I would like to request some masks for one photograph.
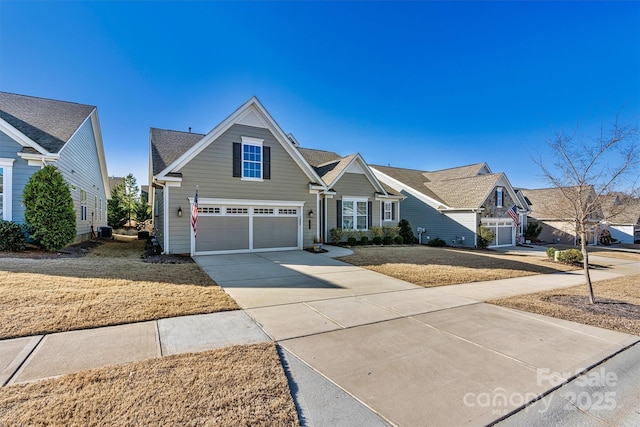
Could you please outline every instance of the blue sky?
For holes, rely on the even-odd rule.
[[[285,131],[293,133],[303,146],[334,151],[344,155],[359,151],[369,163],[432,170],[486,161],[494,172],[505,172],[513,185],[532,188],[546,186],[530,157],[537,152],[547,159],[546,139],[562,128],[593,135],[623,107],[622,122],[637,125],[640,121],[640,2],[163,2],[1,1],[0,6],[0,90],[98,106],[110,175],[122,176],[132,171],[140,184],[147,184],[149,127],[207,132],[253,95],[257,96]]]

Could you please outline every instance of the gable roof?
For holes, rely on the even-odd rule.
[[[374,187],[382,194],[386,194],[394,196],[402,196],[394,190],[377,179],[362,157],[357,153],[342,157],[335,152],[313,149],[297,147],[299,151],[307,161],[316,171],[321,178],[325,185],[331,188],[348,169],[354,162],[360,162],[367,177]]]
[[[424,172],[423,174],[428,181],[438,181],[471,177],[475,176],[490,174],[491,172],[487,164],[483,162],[464,166],[450,168],[428,172]]]
[[[446,204],[446,202],[430,189],[426,186],[427,180],[424,175],[424,171],[410,169],[385,166],[372,165],[372,168],[379,171],[388,176],[398,181],[435,201],[442,204]]]
[[[489,174],[487,175],[481,175],[431,182],[427,184],[430,190],[441,197],[447,206],[454,208],[480,208],[488,196],[504,175],[505,174]]]
[[[507,189],[511,187],[504,173],[492,173],[485,162],[435,171],[428,171],[373,165],[373,169],[414,190],[434,202],[440,210],[453,209],[476,209],[481,207],[489,195],[497,185],[506,185]],[[512,196],[518,198],[514,190]]]
[[[603,216],[608,223],[615,225],[635,225],[640,224],[640,199],[631,198],[627,196],[612,195],[608,195],[604,197],[602,204]]]
[[[534,189],[521,189],[522,194],[527,198],[530,203],[530,211],[529,216],[536,219],[541,220],[545,219],[566,220],[574,218],[575,214],[575,210],[571,202],[564,194],[578,191],[578,187],[550,187],[552,188]],[[587,196],[595,196],[593,188],[589,187]]]
[[[311,184],[320,185],[321,180],[314,169],[308,163],[297,149],[293,141],[289,138],[262,105],[258,99],[254,96],[237,109],[209,132],[194,143],[190,140],[182,140],[177,143],[178,146],[160,150],[158,154],[159,165],[156,174],[155,162],[153,175],[161,179],[180,173],[180,169],[212,143],[232,126],[237,123],[268,129],[309,179]],[[162,158],[160,151],[166,153],[166,157]],[[187,149],[180,152],[183,148]],[[152,152],[152,160],[154,160]]]
[[[48,153],[58,153],[62,148],[97,107],[69,102],[28,96],[4,92],[0,92],[0,118],[17,130]]]
[[[206,135],[203,134],[151,128],[150,131],[150,146],[153,169],[153,176],[157,175],[161,172],[188,150],[191,148]]]

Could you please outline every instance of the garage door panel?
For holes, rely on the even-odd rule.
[[[223,216],[215,217],[199,216],[198,221],[198,236],[196,240],[196,252],[220,251],[249,249],[249,217],[233,217]]]
[[[253,217],[253,228],[254,249],[274,248],[285,247],[297,247],[298,243],[298,217]]]

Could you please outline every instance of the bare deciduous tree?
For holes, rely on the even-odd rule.
[[[548,142],[554,156],[554,162],[547,162],[539,157],[533,160],[541,168],[544,178],[561,193],[565,212],[560,213],[575,222],[575,231],[580,240],[583,257],[583,267],[591,305],[595,301],[589,269],[589,259],[587,249],[587,237],[591,231],[597,235],[599,222],[606,219],[603,208],[606,198],[615,191],[623,189],[628,193],[636,192],[638,177],[638,127],[621,125],[617,114],[614,123],[607,129],[602,125],[599,136],[592,138],[582,137],[575,132],[568,134],[561,130],[554,135]],[[617,215],[623,206],[616,209]]]

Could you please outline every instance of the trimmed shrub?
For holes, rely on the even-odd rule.
[[[347,244],[350,246],[355,246],[357,243],[357,239],[353,236],[349,236],[347,240]]]
[[[360,240],[361,245],[363,245],[364,246],[369,244],[369,240],[368,236],[364,235],[363,235]]]
[[[379,226],[374,226],[370,228],[370,230],[372,238],[379,237],[381,237],[382,238],[384,234],[383,231],[383,227]]]
[[[434,247],[442,247],[446,246],[446,242],[442,239],[438,237],[437,237],[427,242],[428,247],[429,246]]]
[[[609,246],[615,242],[615,239],[613,239],[609,230],[605,229],[601,233],[599,240],[600,244],[607,246]]]
[[[330,241],[335,245],[342,241],[344,234],[344,232],[342,228],[332,228],[329,233]]]
[[[554,259],[555,255],[555,253],[557,250],[557,249],[553,247],[550,247],[546,249],[545,252],[549,259]]]
[[[404,239],[400,234],[393,239],[394,243],[399,245],[403,244],[404,240]]]
[[[412,229],[408,220],[404,219],[402,219],[399,223],[398,225],[399,229],[399,235],[403,238],[403,242],[409,243],[410,244],[414,242],[415,238]]]
[[[23,228],[21,225],[11,221],[0,220],[0,251],[19,251],[24,249],[25,245],[25,237]]]
[[[392,227],[385,226],[383,227],[382,228],[382,233],[383,233],[382,237],[391,237],[392,239],[399,234],[399,227],[391,226]]]
[[[383,241],[382,237],[377,235],[372,238],[372,243],[375,245],[382,245]]]
[[[577,249],[570,249],[562,251],[558,254],[558,261],[568,264],[574,264],[579,263],[583,261],[583,255],[581,251]]]
[[[487,248],[493,241],[495,237],[495,233],[487,227],[480,225],[478,232],[477,239],[477,246],[482,249]]]
[[[382,238],[382,244],[385,245],[391,245],[393,242],[393,237],[389,235],[387,235]]]
[[[542,225],[538,223],[533,222],[529,222],[527,225],[526,229],[524,231],[524,235],[525,239],[533,241],[536,241],[542,230]]]
[[[74,240],[76,236],[76,216],[70,190],[62,175],[54,165],[47,165],[32,175],[25,186],[23,193],[23,201],[25,208],[24,214],[30,236],[33,241],[48,251],[58,251]]]

